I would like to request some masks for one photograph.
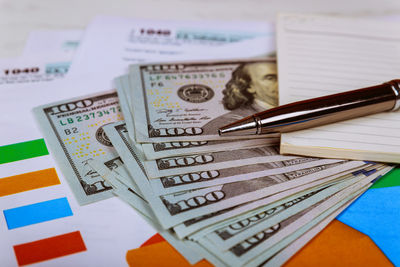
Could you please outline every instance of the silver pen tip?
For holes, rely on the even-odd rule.
[[[238,136],[253,135],[257,134],[257,125],[255,119],[251,117],[227,125],[222,127],[218,130],[219,135],[222,136]]]

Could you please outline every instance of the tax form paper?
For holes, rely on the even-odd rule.
[[[275,51],[275,28],[273,24],[263,21],[255,22],[233,21],[226,22],[222,21],[173,21],[149,20],[104,16],[98,16],[87,27],[79,48],[74,58],[74,63],[71,67],[71,74],[93,73],[100,74],[98,78],[105,82],[110,81],[117,76],[124,74],[128,71],[128,65],[137,63],[150,62],[162,62],[184,60],[228,59],[261,56],[260,51]],[[257,39],[264,39],[261,46],[254,47],[250,44],[242,43]],[[244,45],[236,48],[231,46],[236,43]],[[223,49],[227,44],[229,48]],[[222,49],[214,50],[219,47]]]
[[[278,61],[280,105],[307,99],[346,91],[375,85],[399,78],[400,74],[400,30],[399,23],[383,22],[379,21],[338,17],[282,14],[278,17],[277,33]],[[300,131],[282,134],[281,143],[281,153],[297,154],[311,156],[334,158],[341,158],[400,163],[400,111],[381,113]]]

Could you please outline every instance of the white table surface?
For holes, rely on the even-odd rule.
[[[342,14],[359,16],[370,15],[400,15],[400,0],[394,0],[259,0],[173,0],[149,0],[145,1],[133,0],[6,0],[0,0],[0,58],[20,56],[26,39],[31,30],[46,29],[62,29],[79,28],[83,29],[94,16],[99,14],[128,16],[137,18],[203,20],[207,19],[234,20],[240,19],[247,20],[273,20],[277,12],[296,12],[315,13],[319,12],[335,14]]]

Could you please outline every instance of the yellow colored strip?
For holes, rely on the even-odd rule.
[[[46,169],[22,174],[3,178],[0,179],[0,197],[27,191],[41,188],[56,185],[61,183],[56,172],[54,168]]]

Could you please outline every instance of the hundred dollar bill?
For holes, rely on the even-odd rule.
[[[213,152],[226,151],[230,151],[242,148],[250,148],[263,146],[268,145],[275,145],[279,143],[279,138],[271,138],[267,139],[257,139],[243,140],[239,142],[227,141],[183,141],[160,143],[142,143],[143,152],[148,160],[154,159],[158,159],[183,155],[191,155],[197,153]]]
[[[337,166],[341,161],[331,161],[323,159],[309,158],[295,158],[297,159],[266,163],[228,168],[187,173],[185,174],[162,177],[158,179],[151,179],[150,182],[152,188],[157,195],[162,195],[169,194],[196,189],[241,181],[264,176],[282,174],[288,179],[292,179],[322,170],[333,166]]]
[[[105,133],[103,129],[104,125],[109,123],[118,121],[123,119],[119,105],[116,91],[108,91],[53,103],[38,107],[33,110],[35,117],[44,136],[47,145],[68,182],[76,198],[80,205],[86,204],[114,196],[113,195],[112,187],[92,169],[87,164],[87,160],[92,159],[97,159],[104,163],[119,157]]]
[[[223,151],[248,147],[255,147],[268,144],[278,144],[280,139],[279,137],[271,137],[273,138],[241,140],[241,142],[223,141],[195,141],[175,142],[147,143],[140,144],[147,160],[176,156],[181,155],[186,155],[205,152],[210,152]],[[128,75],[115,78],[115,81],[122,111],[126,122],[129,138],[134,141],[136,141],[133,118],[133,109],[130,101],[131,97],[129,93],[133,91],[130,88],[130,80]]]
[[[242,266],[253,260],[259,256],[266,260],[284,247],[274,247],[274,245],[287,238],[292,234],[299,230],[301,235],[310,229],[348,201],[358,194],[360,190],[364,190],[379,174],[377,173],[363,179],[357,183],[350,186],[306,209],[271,227],[266,228],[251,237],[244,240],[238,244],[232,247],[227,251],[216,250],[217,247],[210,248],[210,251],[217,253],[219,258],[229,265]],[[203,245],[210,245],[207,241],[202,240],[198,241]]]
[[[359,167],[366,163],[359,161],[352,161],[344,162],[338,166],[300,177],[291,180],[283,179],[284,177],[269,176],[236,183],[231,183],[226,185],[196,190],[192,192],[185,192],[178,195],[174,195],[156,196],[153,191],[150,185],[143,166],[143,161],[136,146],[131,145],[126,132],[120,131],[116,134],[107,135],[110,139],[131,175],[135,181],[143,195],[149,202],[161,224],[164,228],[168,228],[188,220],[207,214],[239,205],[254,200],[258,199],[309,183],[330,176],[334,179],[336,174]]]
[[[246,139],[250,137],[220,137],[217,131],[219,127],[264,110],[277,106],[278,102],[278,90],[276,60],[272,58],[209,62],[190,62],[151,64],[130,65],[130,71],[131,87],[130,100],[132,104],[136,142],[165,142],[188,141],[229,140]],[[250,138],[266,138],[261,135],[254,135]]]
[[[253,217],[253,216],[242,218],[216,230],[205,237],[207,239],[217,246],[222,250],[227,250],[242,241],[256,234],[262,230],[272,226],[305,209],[349,186],[356,183],[365,177],[370,175],[375,171],[379,170],[379,167],[374,166],[366,170],[365,174],[361,173],[355,176],[351,175],[342,178],[343,180],[336,184],[332,185],[326,187],[301,196],[283,203],[278,203],[271,208],[267,209]]]
[[[269,163],[285,161],[297,159],[300,157],[298,156],[284,156],[279,154],[279,148],[271,146],[261,146],[263,147],[240,149],[233,151],[224,151],[201,154],[197,154],[166,158],[149,161],[145,161],[144,164],[149,178],[154,178],[191,173],[194,172],[211,170],[216,169],[223,169],[263,163]]]

